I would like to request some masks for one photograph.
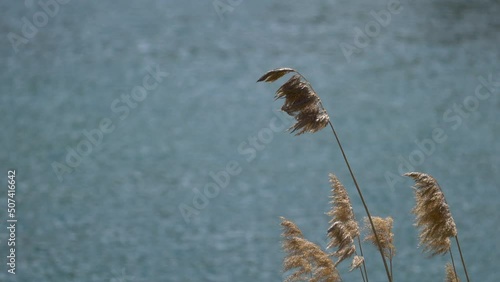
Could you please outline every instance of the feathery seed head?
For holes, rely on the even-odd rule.
[[[379,240],[378,241],[371,227],[368,217],[365,217],[365,229],[367,229],[369,233],[366,235],[365,240],[370,242],[374,245],[381,250],[385,257],[392,259],[395,254],[395,247],[393,243],[394,234],[392,232],[393,221],[392,217],[383,218],[375,216],[371,217]]]
[[[292,222],[282,217],[281,219],[283,228],[282,236],[284,240],[283,244],[283,248],[287,254],[284,261],[283,267],[284,271],[295,270],[285,281],[325,281],[334,282],[341,281],[340,276],[334,264],[327,253],[326,253],[317,245],[303,238],[302,233],[298,227]]]
[[[280,217],[281,221],[281,225],[283,226],[283,232],[282,236],[285,237],[298,237],[303,238],[303,235],[300,229],[291,221],[290,221],[283,217]]]
[[[451,263],[447,263],[445,267],[446,275],[446,282],[460,282],[460,279],[457,277],[453,267]]]
[[[349,270],[350,272],[360,267],[364,261],[364,257],[360,256],[354,256],[352,261],[351,266]]]
[[[332,209],[326,214],[332,217],[330,221],[331,224],[337,221],[342,222],[349,232],[351,237],[355,238],[360,235],[359,227],[356,221],[350,199],[346,189],[339,180],[334,174],[329,174],[332,190],[331,201]]]
[[[419,236],[420,240],[420,245],[424,245],[424,252],[431,252],[431,255],[444,254],[450,250],[451,243],[449,238],[457,236],[457,229],[444,195],[437,181],[431,176],[425,173],[411,172],[403,175],[412,178],[415,182],[414,189],[416,204],[412,211],[416,216],[415,225],[419,228],[420,232]]]
[[[359,228],[354,216],[353,210],[350,201],[349,197],[345,188],[334,174],[329,175],[332,188],[332,194],[331,199],[332,209],[326,214],[332,217],[330,221],[331,225],[327,232],[330,241],[328,244],[327,248],[337,247],[337,250],[332,254],[339,258],[337,259],[336,265],[347,258],[353,255],[355,251],[354,238],[360,235]]]
[[[275,99],[285,98],[284,104],[281,109],[296,119],[296,123],[290,128],[291,132],[297,132],[296,135],[300,135],[307,132],[313,133],[322,129],[328,125],[329,117],[326,111],[322,106],[321,101],[319,97],[304,77],[295,70],[290,68],[278,68],[267,72],[257,81],[273,82],[288,73],[292,72],[296,73],[276,91]]]

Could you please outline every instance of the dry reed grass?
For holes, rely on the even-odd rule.
[[[331,218],[327,234],[329,241],[327,248],[337,248],[331,256],[338,258],[334,263],[329,255],[317,245],[305,239],[299,228],[291,221],[281,218],[281,224],[283,228],[283,248],[287,254],[284,260],[284,271],[295,270],[285,281],[342,281],[336,267],[340,262],[354,255],[349,271],[362,267],[365,269],[361,273],[363,281],[368,282],[368,275],[360,241],[360,232],[347,191],[335,175],[330,174],[330,180],[332,188],[331,204],[333,208],[327,213]],[[330,125],[345,162],[367,215],[365,219],[365,229],[368,233],[364,239],[375,245],[380,253],[389,282],[392,282],[393,272],[392,262],[395,254],[394,237],[392,230],[393,218],[372,217],[333,125],[319,97],[310,84],[300,73],[291,68],[279,68],[267,72],[257,81],[273,82],[290,73],[296,73],[276,91],[275,99],[286,99],[281,109],[295,118],[296,122],[289,130],[299,135],[307,132],[314,133]],[[449,253],[453,264],[446,264],[446,281],[459,282],[451,250],[451,237],[455,238],[466,277],[470,281],[458,239],[457,229],[444,195],[436,180],[428,174],[416,172],[409,172],[404,175],[411,177],[415,182],[414,188],[416,204],[412,211],[416,216],[415,224],[419,231],[420,245],[424,246],[424,252],[428,252],[432,255]],[[361,256],[357,255],[354,239],[358,239]],[[390,268],[385,260],[389,260]]]
[[[369,225],[369,220],[365,217],[365,228],[368,232],[364,240],[371,242],[375,246],[381,250],[387,258],[391,260],[395,254],[395,247],[393,243],[394,234],[392,232],[393,221],[392,217],[386,217],[385,219],[380,217],[374,216],[372,219],[377,231],[380,236],[378,242],[376,239]]]
[[[269,71],[256,81],[273,82],[280,78],[286,74],[294,72],[296,74],[289,79],[285,84],[280,87],[276,93],[275,99],[285,98],[285,103],[281,109],[295,118],[297,122],[290,128],[293,132],[299,130],[296,136],[307,132],[314,133],[329,125],[333,133],[353,181],[366,213],[369,219],[375,238],[377,238],[377,234],[374,226],[371,220],[371,216],[367,205],[350,165],[337,133],[326,111],[323,107],[321,100],[305,77],[295,70],[291,68],[278,68]],[[389,272],[389,268],[384,255],[381,251],[380,253],[389,282],[393,282]]]
[[[337,249],[334,254],[338,259],[335,264],[337,264],[353,255],[356,250],[354,243],[354,239],[360,235],[359,227],[355,219],[351,203],[347,192],[345,188],[335,175],[331,174],[329,175],[332,188],[331,204],[333,208],[326,214],[331,217],[329,229],[327,231],[328,236],[330,239],[327,248],[336,247]]]
[[[394,235],[392,232],[393,221],[392,217],[380,218],[382,217],[372,217],[372,221],[378,234],[378,241],[370,227],[370,222],[367,217],[364,220],[365,224],[365,228],[369,234],[366,235],[364,240],[370,242],[379,249],[389,261],[390,275],[393,276],[393,258],[395,254],[396,249],[393,242]]]
[[[297,131],[296,135],[300,135],[307,132],[313,133],[322,129],[328,125],[329,117],[322,105],[319,97],[313,89],[308,81],[299,73],[295,70],[290,68],[280,68],[269,71],[261,77],[258,81],[273,82],[288,73],[292,72],[296,73],[276,91],[275,99],[286,99],[281,109],[291,116],[295,118],[296,122],[290,129],[292,133]]]
[[[451,263],[447,263],[445,267],[446,275],[446,282],[460,282],[460,280],[457,276],[455,272],[454,268]]]
[[[415,224],[420,231],[420,244],[424,246],[424,251],[429,252],[433,255],[440,254],[444,254],[449,251],[451,246],[450,237],[455,237],[457,233],[456,225],[450,211],[448,204],[446,203],[444,195],[437,182],[433,177],[427,174],[415,172],[403,174],[415,180],[414,189],[416,204],[412,211],[416,216],[416,220]]]
[[[327,253],[326,253],[317,245],[305,239],[300,230],[293,222],[281,217],[281,224],[283,228],[283,248],[287,254],[283,264],[283,270],[286,271],[294,270],[286,280],[290,282],[297,281],[304,281],[317,282],[321,281],[326,282],[333,282],[342,281],[338,272],[334,264]]]
[[[353,270],[358,268],[361,267],[362,264],[364,264],[364,257],[360,256],[354,256],[353,260],[352,261],[351,266],[349,270],[349,271],[353,271]]]

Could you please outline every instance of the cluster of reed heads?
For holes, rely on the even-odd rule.
[[[394,234],[392,233],[393,219],[389,217],[384,218],[371,215],[367,205],[332,122],[319,97],[305,77],[292,68],[279,68],[267,72],[257,81],[273,82],[290,73],[294,73],[276,92],[275,98],[285,100],[281,109],[294,118],[296,122],[289,130],[297,135],[316,132],[329,125],[341,152],[365,211],[364,228],[360,228],[354,214],[348,191],[334,174],[329,174],[331,185],[331,210],[326,214],[331,218],[327,233],[329,241],[325,251],[316,244],[305,239],[299,227],[290,220],[281,217],[283,243],[282,247],[286,253],[283,265],[283,271],[289,274],[285,281],[343,281],[337,268],[343,260],[351,259],[349,271],[359,269],[363,282],[369,282],[369,277],[363,253],[362,242],[371,242],[379,252],[389,282],[393,282],[393,259],[396,254],[394,243]],[[416,203],[412,211],[415,216],[415,225],[419,232],[420,245],[429,256],[449,254],[452,261],[445,266],[446,281],[453,282],[460,281],[451,247],[452,238],[456,242],[466,280],[470,281],[459,242],[457,228],[442,190],[437,181],[430,175],[419,172],[408,172],[403,175],[411,178],[416,182],[413,187]],[[362,241],[361,234],[363,229],[365,234]]]

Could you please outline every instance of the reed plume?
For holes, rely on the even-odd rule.
[[[337,265],[342,261],[348,258],[353,255],[356,249],[355,247],[353,238],[350,235],[348,230],[344,224],[339,221],[335,221],[330,227],[327,232],[330,239],[330,242],[326,248],[337,247],[337,251],[332,254],[339,259],[334,263]]]
[[[438,254],[444,254],[449,252],[452,260],[454,270],[456,274],[455,264],[453,262],[453,256],[451,252],[451,244],[450,237],[454,237],[460,256],[462,265],[468,282],[470,280],[458,237],[458,233],[455,222],[452,216],[443,192],[437,181],[430,175],[418,172],[410,172],[403,175],[412,178],[415,182],[414,190],[415,194],[416,204],[412,211],[416,216],[416,220],[415,225],[420,229],[420,233],[419,237],[421,245],[424,245],[424,252],[431,252],[431,256]]]
[[[322,129],[328,125],[329,117],[326,111],[322,106],[320,98],[313,89],[308,81],[299,73],[295,70],[290,68],[279,68],[267,72],[257,81],[273,82],[290,72],[295,72],[295,74],[276,91],[275,99],[285,98],[284,104],[281,109],[291,116],[295,118],[296,122],[290,129],[292,133],[297,131],[296,135],[300,135],[307,132],[313,133]]]
[[[281,223],[283,230],[282,236],[284,240],[282,248],[287,252],[283,266],[284,271],[295,270],[286,280],[290,282],[297,281],[306,281],[317,282],[321,281],[326,282],[337,282],[342,280],[334,264],[327,253],[326,253],[317,245],[305,239],[300,230],[293,222],[281,217]]]
[[[457,229],[448,205],[445,200],[444,195],[437,182],[433,177],[427,174],[416,172],[403,174],[412,178],[415,182],[414,189],[416,204],[412,211],[416,216],[416,220],[415,224],[420,231],[419,240],[420,238],[420,245],[424,245],[424,252],[429,252],[433,255],[440,254],[444,254],[449,251],[451,246],[450,237],[455,237],[457,234]]]
[[[365,217],[365,229],[369,230],[365,238],[365,241],[369,241],[379,249],[383,253],[385,257],[389,259],[391,278],[392,276],[392,260],[395,254],[396,249],[393,243],[393,239],[394,235],[392,232],[393,221],[392,217],[388,217],[384,218],[373,216],[372,220],[378,235],[378,241],[370,227],[370,221]]]
[[[370,227],[368,218],[365,218],[365,227],[368,231],[368,233],[365,237],[365,241],[369,241],[370,242],[383,252],[384,255],[391,260],[395,254],[395,247],[393,243],[393,239],[394,235],[392,232],[393,221],[392,217],[388,217],[384,218],[373,216],[372,220],[379,235],[379,240],[377,241]]]
[[[357,222],[356,222],[351,202],[347,191],[343,185],[339,180],[334,174],[329,174],[330,181],[332,189],[331,203],[332,209],[326,214],[332,217],[330,224],[338,221],[342,222],[345,226],[351,237],[354,238],[360,235],[359,227]]]
[[[447,263],[445,267],[446,275],[446,282],[460,282],[460,280],[457,276],[454,268],[451,263]]]
[[[332,190],[331,202],[332,208],[327,214],[331,217],[330,224],[331,224],[327,232],[330,242],[326,248],[337,247],[337,250],[334,254],[338,259],[335,264],[337,264],[353,255],[356,249],[354,243],[354,239],[360,235],[359,227],[355,219],[351,203],[347,192],[345,188],[335,175],[329,174]]]
[[[354,256],[349,271],[354,271],[352,270],[359,268],[363,263],[364,265],[364,257],[360,256]]]

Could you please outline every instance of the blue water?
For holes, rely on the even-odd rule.
[[[0,125],[3,131],[0,141],[1,192],[0,281],[279,281],[283,278],[279,215],[295,221],[308,239],[325,247],[329,194],[328,173],[335,172],[350,192],[358,219],[365,215],[329,128],[318,133],[294,137],[283,130],[292,121],[278,118],[280,102],[273,102],[273,94],[280,84],[254,83],[266,70],[284,66],[296,68],[309,79],[331,115],[373,215],[393,216],[397,253],[394,263],[395,281],[443,281],[448,255],[428,258],[417,247],[417,231],[413,228],[411,180],[398,177],[398,166],[433,174],[443,187],[455,219],[472,281],[497,281],[499,252],[500,114],[500,4],[496,1],[403,1],[388,8],[388,1],[94,1],[68,1],[45,12],[37,1],[2,1],[0,60],[3,68],[0,77]],[[16,208],[16,275],[7,274],[7,169],[17,169]],[[370,281],[385,281],[382,264],[374,247],[365,246]],[[359,39],[357,52],[346,56],[341,46],[356,46],[356,27],[371,34]],[[347,262],[339,267],[345,281],[360,281],[359,273],[347,273]],[[374,22],[372,12],[391,16],[381,24]],[[27,28],[23,17],[33,25],[33,15],[38,22],[37,33]],[[489,86],[474,94],[484,80],[490,80]],[[222,189],[210,175],[219,173]]]

